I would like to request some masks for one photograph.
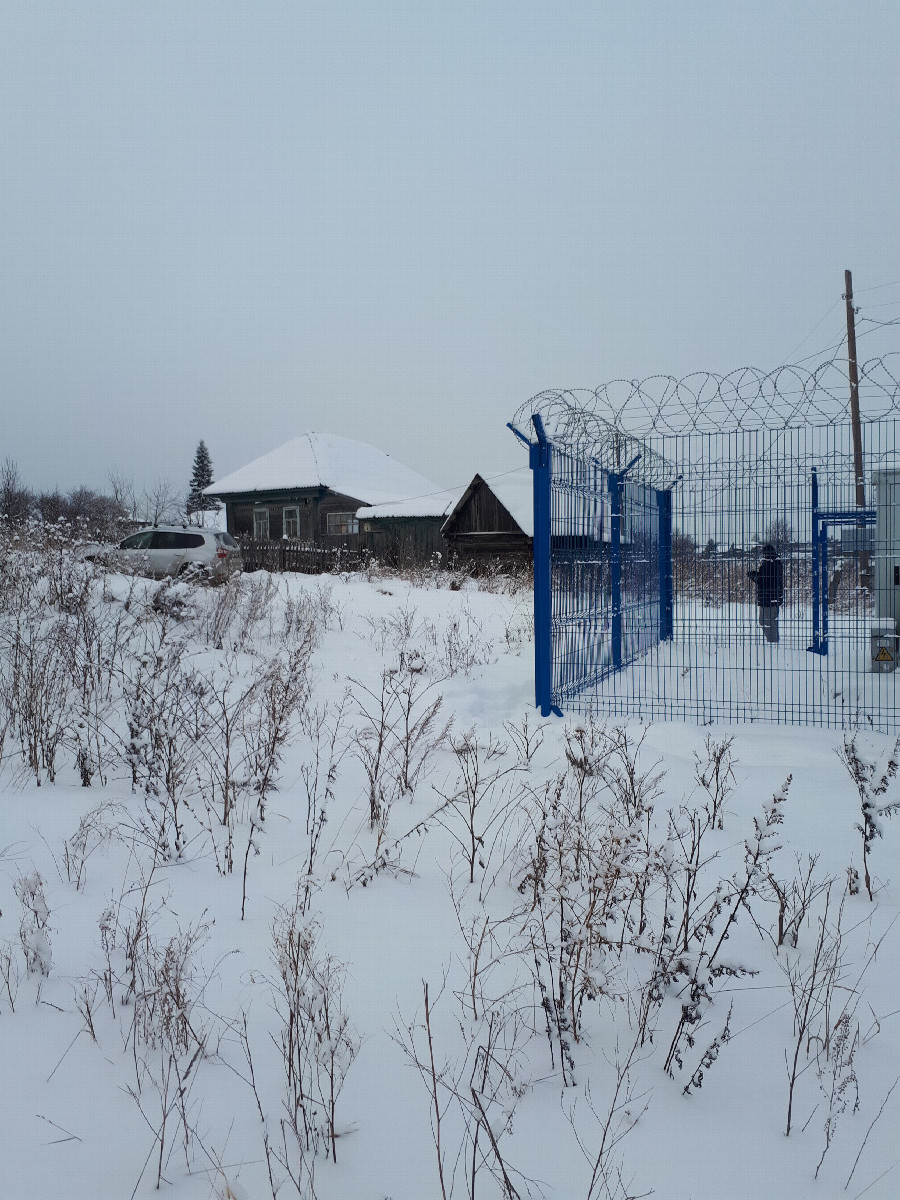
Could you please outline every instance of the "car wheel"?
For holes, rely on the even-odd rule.
[[[192,582],[200,584],[207,584],[210,580],[210,575],[209,568],[205,565],[201,563],[192,562],[183,564],[179,569],[178,575]]]

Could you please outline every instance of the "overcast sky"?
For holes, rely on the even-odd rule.
[[[769,369],[832,346],[844,329],[843,270],[851,268],[862,319],[900,317],[900,158],[900,6],[896,0],[291,0],[1,2],[0,7],[0,237],[2,349],[0,450],[34,489],[104,486],[113,469],[143,486],[163,478],[186,484],[197,442],[205,438],[220,477],[305,430],[339,433],[374,443],[445,487],[520,464],[523,456],[505,424],[524,400],[547,387],[594,387],[611,379],[754,366]],[[900,347],[896,326],[860,342],[860,359]]]

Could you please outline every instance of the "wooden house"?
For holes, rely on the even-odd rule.
[[[511,563],[529,563],[532,558],[533,524],[533,506],[532,473],[527,467],[519,470],[487,478],[477,474],[450,511],[442,527],[442,535],[447,545],[449,555],[472,566],[494,560]]]
[[[227,531],[236,537],[250,538],[260,542],[287,540],[304,544],[323,545],[357,544],[359,529],[357,510],[362,506],[379,505],[439,491],[438,486],[373,446],[340,436],[307,432],[210,485],[204,493],[225,502]]]

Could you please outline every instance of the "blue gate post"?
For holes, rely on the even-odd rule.
[[[674,599],[672,549],[672,492],[668,490],[657,491],[658,519],[658,551],[660,608],[659,641],[672,640],[674,633]]]
[[[622,583],[621,560],[621,499],[622,475],[611,472],[608,475],[608,486],[610,497],[610,573],[611,597],[611,663],[614,671],[622,668]]]
[[[821,598],[821,591],[823,578],[820,552],[819,499],[817,471],[814,467],[811,473],[812,533],[812,596],[813,610],[812,614],[813,634],[813,641],[808,651],[822,655],[827,654],[827,640],[823,640],[820,630]]]
[[[820,521],[820,549],[819,554],[821,606],[822,618],[821,637],[822,653],[827,655],[829,648],[828,575],[828,524],[824,521]]]
[[[529,446],[529,464],[533,474],[533,515],[534,519],[533,540],[535,646],[535,703],[545,717],[553,711],[552,698],[552,601],[551,578],[551,446],[547,438],[540,415],[534,413],[532,420],[538,441]]]

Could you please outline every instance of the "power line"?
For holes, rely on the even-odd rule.
[[[885,283],[864,288],[858,290],[858,292],[867,292],[877,290],[881,290],[889,287],[900,286],[900,280],[887,283]]]
[[[836,300],[832,305],[809,332],[790,353],[788,357],[792,358],[796,352],[812,335],[819,327],[830,315],[833,311],[842,301]]]

